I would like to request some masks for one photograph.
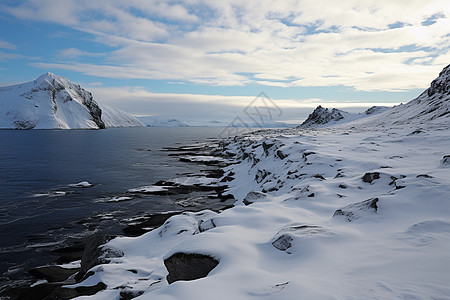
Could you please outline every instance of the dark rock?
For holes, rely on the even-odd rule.
[[[380,200],[377,198],[372,198],[367,200],[360,202],[348,205],[341,209],[336,210],[334,214],[333,213],[333,218],[336,217],[345,217],[345,221],[351,222],[361,217],[361,212],[365,212],[366,211],[371,212],[375,212],[375,214],[378,210],[377,202]]]
[[[362,178],[363,182],[370,183],[370,184],[375,180],[380,178],[380,173],[376,172],[368,172],[367,174],[366,172]]]
[[[348,188],[347,187],[346,185],[342,184],[341,185],[340,183],[339,188],[344,189]]]
[[[106,285],[101,282],[94,286],[82,287],[77,287],[73,289],[65,288],[60,285],[56,284],[42,284],[32,287],[25,286],[17,288],[10,289],[1,293],[0,294],[0,299],[11,300],[66,300],[81,296],[86,296],[93,295],[106,288]]]
[[[417,178],[423,177],[426,178],[433,178],[433,176],[426,174],[420,174],[415,177]]]
[[[214,221],[214,219],[209,219],[205,221],[201,220],[200,219],[198,226],[198,231],[200,232],[204,232],[211,229],[216,227],[216,225]]]
[[[320,174],[316,174],[312,176],[312,177],[324,180],[327,180]]]
[[[124,290],[120,291],[120,300],[129,300],[137,297],[143,294],[145,292],[143,291],[134,291],[127,289],[122,289]]]
[[[75,269],[68,269],[57,266],[44,266],[40,267],[34,268],[29,271],[29,274],[39,279],[44,279],[48,281],[49,282],[61,282],[67,280],[69,277],[78,272],[78,269],[74,268]]]
[[[317,153],[310,151],[312,152],[304,152],[302,153],[302,157],[304,160],[305,161],[307,160],[307,156],[312,155]]]
[[[262,142],[262,146],[265,154],[267,157],[269,153],[268,150],[269,149],[274,145],[273,143],[271,144],[265,143],[267,142]]]
[[[80,242],[74,244],[73,245],[62,248],[55,249],[50,252],[58,254],[64,254],[56,260],[56,263],[61,264],[69,263],[77,260],[81,260],[83,253],[85,245],[84,243]]]
[[[123,253],[117,253],[110,249],[106,249],[100,246],[102,246],[114,237],[109,235],[103,234],[95,234],[86,239],[86,244],[81,261],[81,267],[79,272],[75,278],[77,281],[81,281],[85,277],[87,271],[93,267],[100,264],[107,263],[107,258],[114,257],[119,257],[123,255]]]
[[[194,253],[185,253],[179,252],[174,254],[168,258],[164,260],[164,264],[166,267],[169,273],[166,278],[169,284],[181,280],[193,280],[202,278],[207,276],[219,263],[219,262],[216,258],[206,255]]]
[[[170,212],[172,213],[167,213],[150,215],[148,219],[138,224],[131,225],[124,228],[123,231],[125,235],[133,237],[139,236],[149,231],[154,228],[158,227],[164,224],[165,221],[172,216],[179,214],[181,212]]]
[[[308,195],[306,196],[308,197],[314,197],[315,195],[316,194],[312,193]]]
[[[288,156],[286,155],[285,155],[279,150],[278,149],[276,153],[278,157],[282,160]]]
[[[449,166],[450,164],[450,155],[447,155],[443,156],[443,158],[441,162],[443,166]]]
[[[277,238],[272,244],[275,248],[281,251],[284,251],[288,249],[292,246],[291,241],[292,243],[293,239],[290,235],[286,234],[283,234]]]

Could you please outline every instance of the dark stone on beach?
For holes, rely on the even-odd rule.
[[[179,252],[174,254],[168,258],[164,260],[164,264],[166,267],[169,273],[166,278],[169,284],[181,280],[193,280],[202,278],[207,276],[219,263],[217,259],[210,256],[201,254],[193,253],[185,253]]]
[[[81,281],[85,276],[87,271],[93,267],[100,264],[107,263],[105,255],[108,250],[103,249],[101,246],[103,245],[113,238],[113,236],[105,234],[94,234],[86,239],[86,243],[81,261],[81,267],[79,273],[75,277],[76,281]]]
[[[88,296],[93,295],[97,293],[102,290],[106,289],[106,285],[102,282],[98,282],[95,286],[83,286],[77,287],[73,289],[65,288],[58,288],[52,291],[47,297],[43,298],[43,300],[70,299],[81,296]]]
[[[78,269],[74,268],[72,269],[68,269],[57,266],[42,266],[44,267],[39,267],[31,269],[29,272],[29,274],[39,279],[44,279],[51,283],[56,282],[62,282],[68,279],[69,277],[78,272]]]
[[[380,178],[380,173],[376,172],[366,172],[362,178],[363,182],[370,183],[370,184],[375,180]]]
[[[106,285],[101,282],[94,286],[82,287],[77,287],[73,289],[65,288],[58,284],[42,284],[32,287],[24,287],[26,286],[10,289],[1,293],[0,294],[0,299],[17,300],[66,300],[81,296],[88,296],[93,295],[106,288]]]
[[[51,252],[54,253],[59,254],[63,254],[56,261],[56,263],[61,264],[69,263],[74,261],[81,260],[83,253],[85,245],[84,243],[79,242],[67,247],[52,250]]]

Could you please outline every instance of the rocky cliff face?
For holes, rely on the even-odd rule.
[[[428,96],[430,97],[437,93],[443,95],[445,95],[450,96],[450,65],[449,65],[442,70],[437,78],[431,82],[431,86],[426,91]]]

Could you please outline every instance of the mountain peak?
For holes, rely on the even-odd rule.
[[[431,82],[431,86],[427,89],[427,93],[430,97],[432,96],[436,93],[445,94],[449,92],[450,90],[450,65],[448,65],[440,72],[438,77],[434,80]]]
[[[316,108],[300,126],[305,127],[310,127],[314,125],[323,125],[328,123],[331,121],[338,121],[344,118],[343,114],[344,112],[338,109],[334,108],[330,110],[328,108],[324,108],[320,105],[316,107]]]

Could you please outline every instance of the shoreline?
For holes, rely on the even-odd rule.
[[[35,281],[30,284],[22,284],[6,287],[0,292],[0,299],[41,299],[48,297],[58,299],[70,299],[80,296],[92,295],[105,288],[102,284],[82,289],[78,288],[74,289],[62,288],[62,286],[79,282],[86,278],[86,271],[98,264],[106,263],[106,261],[98,258],[105,253],[100,247],[110,240],[120,236],[125,237],[137,237],[163,225],[170,217],[188,212],[196,212],[208,209],[218,212],[234,207],[234,199],[232,195],[222,195],[227,187],[224,181],[211,186],[187,182],[173,182],[161,180],[155,183],[150,187],[165,187],[163,191],[138,191],[126,192],[133,194],[178,196],[196,194],[209,199],[211,203],[196,208],[188,203],[186,209],[141,215],[136,216],[127,220],[116,220],[115,223],[126,223],[119,235],[97,232],[82,239],[76,240],[69,245],[59,248],[50,250],[49,253],[55,254],[59,257],[52,263],[30,269],[26,272],[32,277],[24,280]],[[224,162],[225,155],[219,150],[215,139],[203,142],[199,141],[194,144],[175,147],[165,147],[161,150],[170,152],[166,155],[177,157],[180,161],[188,163],[203,164],[209,168],[202,170],[204,178],[220,179],[224,176],[223,168],[229,164]],[[188,173],[182,175],[186,178],[197,178],[198,174]],[[197,157],[208,157],[206,160],[194,159]],[[93,218],[88,217],[79,223]],[[215,160],[208,156],[219,158]],[[227,177],[227,181],[232,179]],[[99,225],[101,220],[97,220]]]

